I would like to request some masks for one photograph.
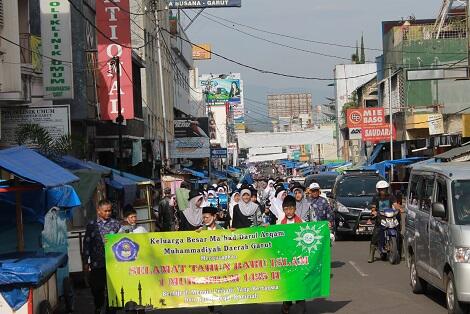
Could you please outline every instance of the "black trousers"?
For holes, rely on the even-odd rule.
[[[106,289],[106,272],[105,268],[100,268],[96,269],[92,269],[90,273],[89,281],[91,289],[92,294],[94,299],[95,310],[98,314],[103,307],[106,303],[106,297],[105,293]]]

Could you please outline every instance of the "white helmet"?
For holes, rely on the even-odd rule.
[[[376,187],[377,190],[382,189],[388,189],[390,186],[388,182],[384,180],[380,180],[382,181],[377,182]]]

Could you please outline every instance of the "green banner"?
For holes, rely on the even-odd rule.
[[[241,229],[235,231],[225,230],[193,232],[172,232],[137,234],[114,234],[106,236],[106,262],[109,304],[114,307],[121,307],[130,301],[148,309],[155,308],[169,308],[256,303],[302,300],[328,296],[330,285],[330,236],[327,222],[314,222],[310,223],[282,225]]]

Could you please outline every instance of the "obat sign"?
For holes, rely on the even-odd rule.
[[[385,123],[384,112],[384,108],[359,108],[355,109],[347,109],[347,124],[348,128],[368,127],[369,126],[381,125]]]

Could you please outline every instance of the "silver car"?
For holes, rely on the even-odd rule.
[[[414,293],[423,293],[428,283],[446,293],[446,302],[449,313],[468,313],[470,301],[470,163],[463,162],[453,163],[440,163],[416,166],[412,169],[410,177],[406,203],[406,227],[404,239],[404,246],[410,273],[411,288]]]

